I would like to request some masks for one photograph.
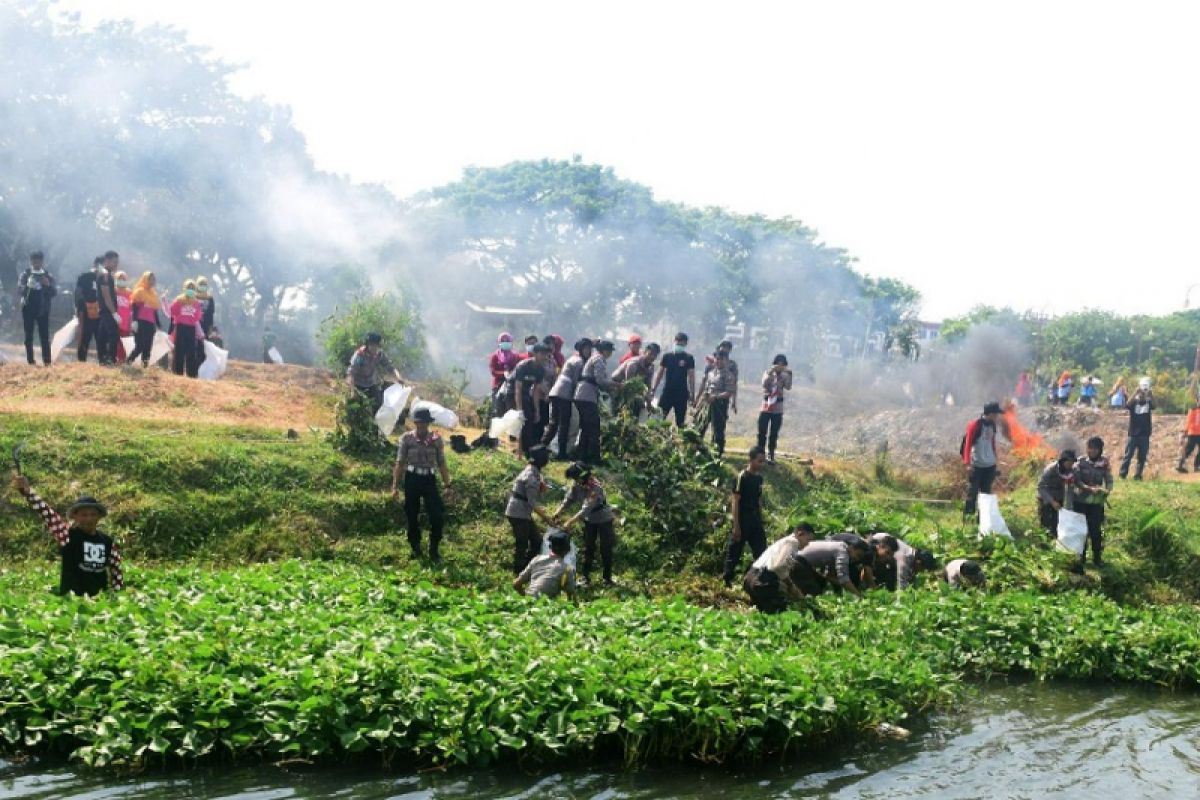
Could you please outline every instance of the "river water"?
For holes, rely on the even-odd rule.
[[[0,761],[0,798],[35,798],[185,800],[192,798],[236,798],[243,800],[334,797],[355,800],[402,798],[406,800],[584,798],[616,800],[811,798],[1096,798],[1200,798],[1200,696],[1124,688],[1029,683],[1010,686],[986,686],[952,713],[938,714],[913,727],[913,735],[905,741],[867,740],[816,756],[745,770],[675,767],[629,771],[611,767],[528,775],[500,770],[419,775],[390,774],[361,769],[324,769],[297,771],[268,767],[182,771],[125,778],[46,764],[15,765]]]

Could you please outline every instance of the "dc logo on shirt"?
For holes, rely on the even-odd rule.
[[[83,545],[83,563],[86,568],[97,569],[103,567],[106,561],[106,548],[104,544],[98,543],[85,543]]]
[[[1149,413],[1150,407],[1148,403],[1140,403],[1135,405],[1133,410],[1135,414],[1145,414]]]

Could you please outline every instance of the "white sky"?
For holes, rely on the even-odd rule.
[[[1088,306],[1154,314],[1182,308],[1187,288],[1200,279],[1200,2],[779,2],[394,2],[358,0],[310,3],[250,0],[66,0],[59,7],[79,10],[88,25],[108,16],[177,25],[226,60],[246,65],[233,88],[290,106],[320,168],[387,185],[401,196],[454,180],[465,165],[492,166],[518,159],[580,155],[652,188],[658,198],[801,218],[830,244],[847,248],[867,273],[903,278],[924,293],[926,319],[957,314],[980,302],[1060,312]]]

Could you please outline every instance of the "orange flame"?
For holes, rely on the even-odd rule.
[[[1013,455],[1021,459],[1033,459],[1042,460],[1054,457],[1054,451],[1046,442],[1040,434],[1028,430],[1018,421],[1015,404],[1009,402],[1004,409],[1001,425],[1001,429],[1012,444]]]

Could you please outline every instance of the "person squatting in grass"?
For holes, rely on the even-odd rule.
[[[580,511],[561,525],[565,529],[582,520],[584,527],[584,546],[582,572],[583,582],[589,582],[598,543],[602,567],[604,584],[609,586],[613,585],[613,559],[616,540],[614,525],[616,515],[614,509],[608,502],[604,487],[594,476],[590,467],[582,462],[575,462],[566,471],[565,476],[573,482],[562,503],[553,515],[558,520],[569,505],[580,504]]]
[[[725,552],[723,577],[726,587],[732,587],[746,544],[750,546],[753,558],[757,560],[766,549],[765,534],[762,509],[763,470],[765,463],[765,453],[757,445],[749,450],[747,467],[739,473],[735,481],[731,497],[732,525]]]
[[[851,571],[855,564],[861,563],[867,558],[868,548],[864,541],[860,540],[850,545],[837,541],[816,541],[809,544],[798,553],[792,573],[792,582],[806,595],[821,594],[828,585],[840,591],[847,591],[859,598],[863,595],[851,578]]]
[[[439,434],[429,429],[434,417],[427,408],[419,408],[412,415],[415,431],[407,431],[400,438],[391,489],[393,500],[399,497],[400,480],[403,475],[404,504],[407,526],[407,535],[413,557],[421,558],[420,506],[424,502],[430,525],[429,554],[433,561],[440,561],[440,544],[443,534],[444,508],[434,471],[439,472],[445,489],[450,492],[452,485],[445,456],[444,442]]]
[[[372,405],[372,414],[378,412],[383,402],[383,387],[378,374],[380,368],[390,372],[398,384],[405,384],[402,376],[382,348],[382,336],[375,332],[368,332],[364,339],[364,344],[355,351],[350,360],[347,370],[346,379],[351,391],[368,398]]]
[[[825,537],[825,541],[837,541],[847,545],[853,550],[855,547],[866,550],[866,555],[859,561],[851,564],[850,571],[851,582],[860,590],[875,588],[876,584],[874,576],[877,547],[869,545],[867,541],[857,534],[851,531],[847,531]]]
[[[762,613],[773,614],[785,611],[790,601],[800,601],[805,595],[793,580],[793,571],[798,569],[797,559],[800,551],[813,541],[814,531],[811,525],[802,521],[789,534],[773,543],[755,560],[743,579],[743,587],[756,608]]]
[[[931,552],[913,547],[903,540],[883,532],[877,532],[867,539],[868,543],[875,548],[874,573],[876,584],[881,585],[891,591],[904,590],[911,587],[917,574],[921,572],[934,570],[938,567],[936,560]]]
[[[531,597],[556,597],[563,593],[570,599],[574,599],[576,590],[576,573],[574,568],[565,562],[565,558],[570,552],[570,537],[565,531],[558,530],[551,533],[548,542],[550,553],[543,555],[538,555],[531,559],[513,581],[514,589]]]
[[[969,559],[956,559],[949,562],[941,574],[941,579],[946,582],[949,587],[955,589],[982,588],[987,584],[983,569],[977,562]]]
[[[538,504],[548,487],[540,471],[549,463],[549,451],[541,445],[531,448],[527,465],[513,481],[505,513],[513,532],[514,539],[513,572],[519,575],[541,549],[541,536],[533,519],[535,515],[548,525],[553,525],[553,520]]]
[[[986,404],[980,417],[969,423],[964,436],[960,454],[968,473],[968,488],[963,512],[964,517],[975,515],[977,508],[977,500],[980,493],[990,494],[997,473],[996,422],[1002,412],[999,402],[992,401]]]
[[[1103,528],[1107,500],[1114,486],[1114,480],[1110,461],[1103,454],[1105,444],[1101,437],[1092,437],[1087,442],[1086,456],[1077,460],[1074,467],[1074,509],[1085,516],[1087,522],[1088,536],[1077,569],[1082,569],[1089,542],[1091,546],[1093,561],[1097,567],[1102,566]]]
[[[108,588],[118,591],[124,588],[121,557],[117,546],[112,537],[98,529],[99,522],[107,513],[107,509],[93,497],[81,496],[68,510],[67,515],[70,525],[40,497],[33,491],[27,478],[15,473],[11,485],[39,515],[56,542],[60,553],[60,572],[59,593],[93,596]]]
[[[1073,510],[1073,492],[1071,491],[1075,478],[1074,468],[1077,456],[1074,450],[1069,448],[1061,451],[1056,460],[1043,469],[1037,485],[1037,495],[1039,520],[1044,530],[1053,538],[1057,536],[1059,513],[1063,508]]]
[[[789,368],[786,354],[777,354],[774,358],[771,367],[764,372],[761,383],[763,392],[763,401],[758,419],[757,444],[759,448],[767,448],[767,463],[775,463],[775,455],[783,417],[785,393],[792,389],[793,373]]]
[[[592,354],[593,342],[585,336],[574,343],[574,354],[567,358],[549,393],[550,405],[549,423],[544,430],[540,444],[547,448],[557,439],[555,457],[562,461],[568,459],[568,443],[572,418],[574,392],[584,366]]]

